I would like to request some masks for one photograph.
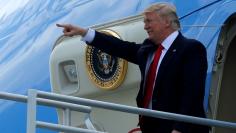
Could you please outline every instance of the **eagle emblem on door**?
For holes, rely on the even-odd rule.
[[[110,55],[92,46],[87,46],[86,51],[86,66],[89,77],[94,84],[99,88],[105,89],[108,90],[117,88],[123,81],[125,77],[127,69],[128,63],[126,60],[116,57]],[[106,34],[114,36],[120,38],[116,32],[109,30],[104,30],[100,32],[102,32]]]

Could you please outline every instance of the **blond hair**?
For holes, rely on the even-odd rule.
[[[155,4],[154,4],[150,6],[144,10],[144,13],[151,12],[155,12],[160,15],[160,16],[164,18],[164,17],[167,18],[171,21],[171,25],[174,30],[179,30],[180,28],[180,23],[177,15],[175,6],[169,3],[157,3]]]

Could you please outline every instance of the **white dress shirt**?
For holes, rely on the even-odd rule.
[[[91,43],[93,40],[95,36],[95,30],[89,28],[86,34],[85,33],[85,37],[84,35],[81,40],[85,42]]]

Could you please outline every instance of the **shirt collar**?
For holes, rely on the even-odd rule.
[[[177,37],[179,34],[179,32],[177,31],[175,31],[169,35],[162,43],[162,45],[164,48],[164,49],[168,50],[171,45]]]

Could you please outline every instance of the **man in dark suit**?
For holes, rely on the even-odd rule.
[[[200,117],[205,117],[205,113],[203,108],[204,90],[207,67],[206,50],[204,46],[199,41],[192,39],[187,39],[179,32],[180,26],[175,7],[172,5],[165,3],[159,3],[151,6],[144,11],[144,29],[148,32],[148,37],[141,45],[134,43],[120,40],[114,37],[103,34],[91,29],[86,29],[68,24],[57,24],[58,27],[63,27],[65,36],[81,35],[86,43],[102,50],[107,53],[127,60],[138,65],[141,72],[141,78],[140,89],[136,100],[138,107],[181,114]],[[143,133],[208,133],[209,131],[207,127],[193,124],[189,124],[182,122],[153,118],[144,116],[140,116],[140,127]]]

